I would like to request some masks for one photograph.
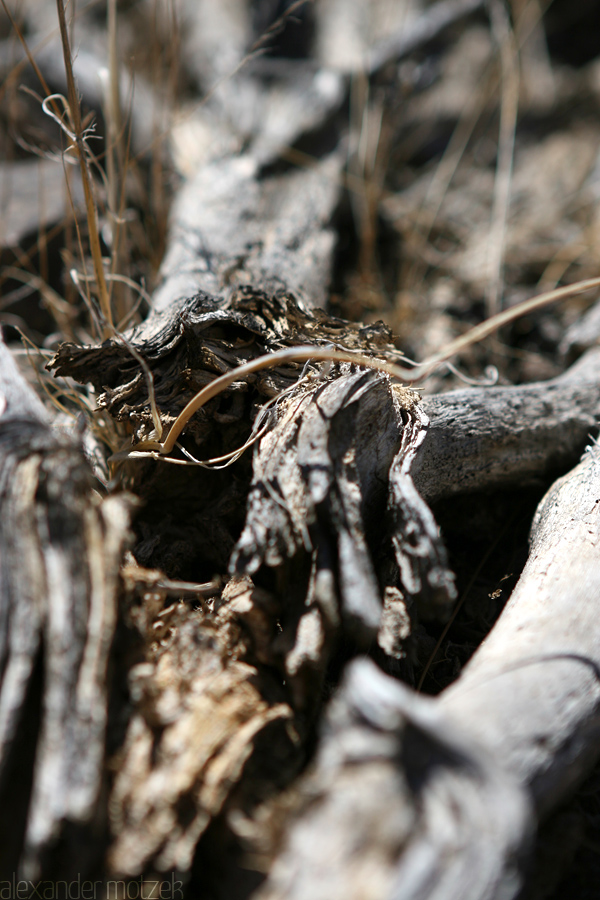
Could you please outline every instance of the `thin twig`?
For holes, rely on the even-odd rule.
[[[508,215],[510,200],[520,83],[518,53],[506,8],[502,0],[492,0],[490,11],[492,30],[499,44],[501,69],[502,74],[501,81],[502,89],[501,96],[497,162],[494,193],[494,201],[489,239],[489,279],[486,298],[486,308],[489,316],[497,313],[501,306],[504,256]]]

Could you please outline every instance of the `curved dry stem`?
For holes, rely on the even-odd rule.
[[[244,364],[217,378],[194,396],[183,409],[172,425],[164,441],[154,439],[138,442],[132,450],[139,451],[152,450],[164,454],[171,452],[184,427],[192,416],[209,401],[239,379],[266,368],[270,368],[287,362],[330,361],[349,362],[387,373],[391,376],[402,380],[414,374],[409,370],[385,361],[367,357],[361,354],[319,347],[302,345],[279,350],[259,357]]]
[[[267,354],[250,361],[217,378],[194,396],[177,417],[163,441],[161,431],[156,430],[157,438],[141,441],[131,448],[131,453],[150,451],[164,455],[172,451],[180,435],[190,418],[208,402],[236,381],[258,371],[289,362],[327,361],[348,362],[379,371],[404,382],[415,383],[422,380],[433,372],[437,366],[473,344],[484,339],[498,329],[523,315],[542,308],[556,301],[596,288],[600,288],[600,278],[593,278],[547,292],[518,304],[490,318],[450,343],[442,350],[412,369],[350,351],[343,351],[323,347],[305,346],[290,347]]]
[[[442,350],[421,364],[417,369],[426,370],[408,380],[415,381],[420,380],[432,372],[436,366],[464,350],[468,347],[484,339],[502,327],[529,313],[536,311],[558,301],[593,289],[600,288],[600,278],[596,277],[549,291],[519,303],[491,317],[451,342]]]

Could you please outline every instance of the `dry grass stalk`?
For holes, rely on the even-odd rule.
[[[65,68],[67,77],[69,113],[73,130],[72,134],[76,145],[84,190],[89,237],[100,307],[104,319],[103,328],[105,337],[109,337],[113,325],[113,321],[109,295],[106,282],[99,235],[97,206],[94,195],[91,176],[84,138],[84,132],[73,72],[70,46],[63,0],[57,0],[57,7]]]

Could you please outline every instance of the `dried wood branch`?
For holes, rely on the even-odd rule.
[[[418,490],[428,502],[469,491],[486,491],[509,485],[537,482],[571,465],[582,451],[600,421],[598,386],[600,379],[600,353],[594,348],[562,375],[550,381],[507,387],[466,389],[423,398],[423,408],[431,422],[426,443],[413,468],[413,476]]]
[[[598,734],[600,719],[600,630],[598,626],[598,605],[600,601],[600,568],[598,564],[598,543],[600,536],[600,464],[597,447],[593,443],[578,466],[555,483],[540,503],[532,526],[529,561],[497,625],[474,656],[461,678],[445,692],[440,701],[443,710],[492,752],[501,764],[532,790],[538,810],[543,813],[558,802],[588,770],[599,755]]]
[[[328,712],[315,765],[300,789],[299,811],[289,828],[284,848],[275,862],[260,899],[361,897],[489,900],[516,896],[521,883],[517,862],[528,847],[534,802],[538,817],[555,805],[592,766],[600,752],[597,738],[600,706],[600,635],[597,612],[600,590],[598,566],[600,463],[595,445],[575,469],[555,483],[541,502],[532,527],[530,558],[504,613],[459,680],[436,700],[421,698],[385,676],[367,662],[354,662]]]
[[[391,388],[387,378],[370,372],[348,372],[348,365],[291,393],[273,430],[262,439],[255,456],[245,526],[231,560],[235,571],[254,576],[263,566],[278,569],[287,581],[293,571],[307,573],[294,592],[281,598],[282,635],[278,645],[285,656],[285,672],[299,706],[314,702],[314,673],[323,675],[340,632],[351,636],[358,645],[367,647],[379,631],[379,644],[385,644],[388,624],[383,616],[383,606],[396,591],[405,605],[417,600],[420,609],[443,614],[455,596],[453,580],[432,515],[412,486],[410,467],[428,424],[420,412],[417,393],[407,389]]]
[[[168,309],[173,302],[191,296],[200,290],[212,294],[230,295],[241,283],[270,291],[291,290],[310,307],[325,307],[327,285],[330,281],[334,242],[331,220],[341,195],[343,156],[339,151],[310,167],[293,170],[284,176],[261,173],[257,161],[250,156],[228,158],[202,167],[179,193],[171,214],[169,246],[160,270],[160,281],[152,303],[156,310]]]
[[[519,885],[518,860],[531,835],[531,811],[526,797],[515,782],[474,740],[464,741],[458,727],[441,715],[436,702],[413,693],[398,682],[386,676],[368,660],[353,661],[324,719],[316,761],[300,786],[294,818],[286,823],[284,846],[273,863],[264,888],[256,896],[261,899],[353,900],[366,897],[372,900],[478,900],[513,896]]]
[[[104,785],[104,755],[108,697],[107,675],[115,622],[119,567],[128,532],[129,503],[117,497],[100,501],[93,491],[88,467],[79,446],[53,433],[43,408],[18,372],[7,348],[0,344],[0,393],[3,399],[0,420],[0,487],[3,513],[0,524],[0,620],[2,624],[0,650],[0,790],[4,807],[16,810],[16,820],[3,818],[2,871],[19,871],[27,878],[36,878],[41,871],[67,873],[87,870],[102,850],[89,839],[102,825],[103,807],[98,801]]]

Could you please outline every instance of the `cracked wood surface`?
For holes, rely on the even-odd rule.
[[[93,846],[92,835],[104,827],[101,795],[105,787],[104,759],[107,721],[109,656],[115,627],[119,569],[124,546],[129,536],[129,504],[118,496],[100,502],[93,492],[89,470],[81,450],[70,440],[58,437],[49,426],[47,414],[18,371],[6,346],[0,343],[0,489],[2,508],[0,527],[0,789],[4,808],[14,809],[14,817],[2,819],[1,864],[3,871],[19,872],[21,877],[36,878],[43,872],[75,873],[97,862],[101,848]]]
[[[341,640],[366,649],[375,637],[383,659],[402,661],[420,617],[443,616],[455,594],[434,518],[412,483],[429,499],[539,479],[576,461],[598,416],[598,351],[593,351],[553,382],[506,388],[477,388],[421,399],[415,392],[390,384],[388,377],[347,364],[316,367],[309,372],[278,370],[279,386],[288,388],[255,452],[242,493],[246,522],[234,547],[232,567],[236,575],[210,613],[169,612],[176,624],[158,652],[150,637],[154,624],[145,625],[146,647],[130,728],[114,786],[111,865],[122,874],[190,866],[195,843],[215,818],[231,822],[256,813],[257,793],[274,797],[265,775],[251,786],[244,774],[247,760],[279,760],[291,725],[301,743],[288,745],[286,764],[278,770],[284,783],[294,779],[303,758],[302,746],[319,722],[325,676]],[[521,710],[525,732],[514,743],[498,709],[508,718],[515,698],[513,684],[502,699],[482,689],[476,712],[482,733],[470,720],[470,688],[429,702],[398,686],[377,687],[384,675],[353,665],[332,709],[348,710],[322,733],[313,774],[293,788],[311,799],[310,813],[283,822],[288,843],[265,888],[265,896],[352,896],[372,878],[373,897],[496,897],[516,888],[519,856],[526,851],[536,816],[528,792],[533,787],[539,809],[548,808],[593,761],[594,692],[586,692],[592,707],[572,703],[567,732],[542,742],[537,775],[522,775],[523,758],[534,753],[526,709]],[[186,352],[187,368],[202,359],[208,374],[239,356],[298,340],[309,341],[333,328],[337,342],[358,346],[377,338],[370,353],[392,352],[382,332],[347,327],[319,312],[305,312],[292,299],[247,292],[226,302],[201,297],[184,305],[185,314],[163,312],[130,335],[152,365],[162,416],[172,416],[185,401],[169,385],[175,353]],[[123,344],[113,340],[98,348],[63,347],[56,361],[62,371],[87,380],[104,358],[105,405],[117,419],[130,420],[142,436],[148,420],[144,383],[139,375],[124,393],[119,380],[132,375],[137,365]],[[364,847],[356,869],[330,866],[339,853],[331,836],[339,819],[339,840]],[[206,657],[191,655],[189,677],[177,646],[191,627]],[[177,742],[197,746],[218,727],[224,741],[190,757],[172,751]],[[520,697],[543,689],[530,676],[545,667],[518,664]],[[558,663],[567,693],[588,687],[568,673],[586,669],[570,659]],[[502,759],[486,743],[486,720],[507,733]],[[275,388],[253,380],[237,387],[249,409],[252,396]],[[206,421],[188,426],[187,447],[206,440]],[[394,715],[382,726],[379,691],[390,692]],[[159,472],[163,489],[169,482],[168,464],[156,461],[143,466]],[[277,698],[267,673],[278,672],[286,687]],[[235,750],[225,736],[238,730],[249,735]],[[184,795],[195,813],[186,823],[178,811]],[[498,651],[510,669],[512,637]],[[260,737],[274,728],[280,736],[271,748]],[[208,700],[232,689],[232,705]],[[206,785],[218,769],[225,779],[208,792]],[[205,687],[202,667],[209,658],[212,688]],[[197,558],[206,553],[206,543],[195,543],[187,532]],[[356,729],[356,703],[368,721]],[[530,581],[516,595],[535,596]],[[139,493],[148,477],[132,475]],[[370,786],[367,800],[358,770]],[[383,840],[389,817],[393,837]],[[207,418],[221,415],[217,403]]]
[[[346,660],[369,653],[386,669],[399,675],[420,619],[446,616],[455,592],[435,520],[425,502],[538,481],[574,465],[598,419],[598,353],[594,350],[562,377],[543,384],[458,391],[418,401],[383,378],[352,367],[314,367],[305,383],[293,388],[303,369],[294,365],[238,382],[190,421],[182,441],[201,460],[231,450],[246,440],[258,407],[287,389],[256,452],[225,472],[170,468],[166,462],[126,462],[123,479],[146,504],[135,516],[137,559],[191,583],[226,574],[231,556],[237,572],[210,603],[169,603],[159,580],[136,567],[120,617],[126,653],[112,661],[127,683],[112,725],[125,730],[125,740],[110,761],[111,798],[97,799],[106,774],[101,745],[104,733],[117,572],[127,526],[119,499],[92,504],[81,458],[40,423],[27,391],[16,391],[24,427],[0,416],[0,468],[4,515],[2,571],[6,674],[0,690],[8,755],[0,786],[21,817],[3,846],[10,867],[19,855],[27,873],[86,868],[82,852],[67,855],[84,833],[102,836],[85,844],[97,857],[109,842],[106,870],[130,877],[176,868],[189,874],[211,828],[261,839],[260,804],[292,785],[299,810],[281,820],[287,848],[276,858],[263,897],[472,899],[513,896],[536,816],[556,802],[593,761],[597,723],[595,608],[595,460],[554,488],[538,513],[531,560],[506,614],[456,686],[436,702],[417,696],[364,660]],[[348,79],[321,66],[335,40],[322,26],[336,3],[319,4],[321,60],[285,70],[278,59],[258,58],[240,78],[220,84],[202,112],[214,148],[205,154],[195,144],[173,212],[168,247],[150,317],[126,337],[152,369],[160,411],[167,426],[199,387],[251,356],[296,343],[340,344],[384,357],[395,350],[385,327],[349,325],[316,309],[328,296],[346,152],[336,117],[347,93]],[[123,444],[146,437],[152,427],[145,376],[125,343],[116,339],[96,348],[63,347],[56,356],[57,371],[93,385]],[[204,4],[187,4],[192,21],[182,43],[198,81],[207,90],[241,58],[251,33],[244,5],[235,1],[211,30]],[[433,6],[411,32],[417,45],[448,21],[479,7],[475,0]],[[360,32],[361,61],[368,49],[373,68],[410,47],[411,28],[403,40],[368,47]],[[313,166],[291,145],[315,131],[320,141]],[[21,763],[32,795],[10,777],[22,749]],[[152,116],[137,114],[133,126],[137,147]],[[316,742],[315,763],[305,780],[295,778]],[[33,561],[18,578],[11,558]],[[580,580],[577,559],[582,545],[587,566]],[[322,710],[340,677],[342,682],[324,716]]]
[[[477,900],[516,897],[523,882],[519,864],[527,848],[535,818],[555,806],[590,769],[599,756],[600,702],[600,633],[597,610],[600,594],[599,542],[600,538],[600,460],[595,445],[576,468],[554,483],[538,507],[532,528],[530,558],[502,615],[459,679],[434,701],[408,691],[364,661],[353,663],[325,718],[316,761],[301,785],[283,848],[272,867],[260,900],[383,897],[395,900]]]

